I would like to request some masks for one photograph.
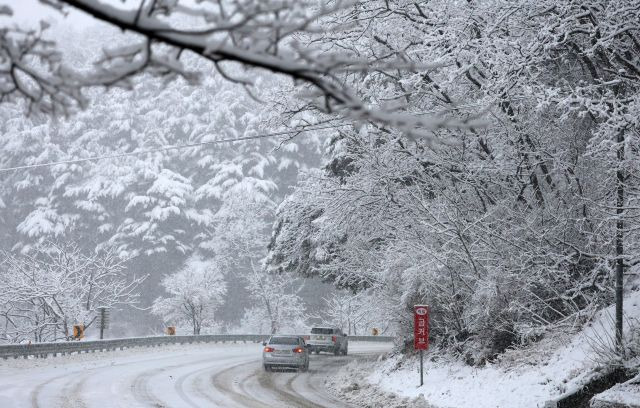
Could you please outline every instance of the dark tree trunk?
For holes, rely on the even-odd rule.
[[[624,158],[624,134],[622,130],[618,133],[617,140],[618,145],[617,154],[618,166],[616,174],[617,195],[616,212],[617,217],[616,230],[616,285],[615,289],[616,305],[616,319],[615,323],[616,327],[616,347],[620,354],[623,350],[623,285],[624,263],[623,254],[624,256],[624,222],[623,218],[624,202],[624,177],[622,165]]]

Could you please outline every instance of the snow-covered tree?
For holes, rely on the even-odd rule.
[[[191,327],[195,335],[200,334],[203,328],[216,326],[215,313],[216,309],[223,303],[226,290],[226,283],[220,267],[212,260],[203,259],[198,256],[192,256],[179,271],[164,278],[161,283],[167,295],[156,299],[153,304],[152,312],[161,318],[165,323],[178,326],[187,325]]]
[[[306,315],[304,303],[299,295],[300,283],[293,280],[286,276],[271,275],[262,270],[251,273],[247,276],[248,284],[247,288],[250,292],[253,299],[258,302],[259,306],[262,311],[261,315],[265,317],[269,323],[269,330],[271,334],[282,333],[283,331],[299,329],[305,326]],[[255,309],[248,309],[247,314],[255,313]]]
[[[224,204],[216,216],[217,233],[212,234],[212,239],[206,244],[210,250],[222,255],[229,265],[242,266],[243,273],[241,277],[246,283],[246,288],[250,294],[253,303],[257,303],[257,306],[247,308],[244,319],[248,323],[257,315],[263,316],[269,324],[269,333],[275,333],[287,328],[301,327],[305,318],[305,306],[299,294],[301,283],[289,274],[269,274],[263,266],[263,260],[266,253],[270,228],[268,215],[272,213],[274,204],[267,196],[260,194],[251,194],[252,189],[239,188],[226,196]],[[258,327],[252,323],[252,327]]]
[[[72,325],[82,324],[87,330],[97,321],[100,307],[111,308],[137,304],[139,296],[139,286],[146,277],[126,277],[125,260],[118,258],[113,251],[104,251],[89,255],[73,244],[62,244],[48,243],[39,246],[28,255],[17,255],[4,252],[0,270],[0,284],[3,289],[0,295],[0,339],[11,342],[30,340],[37,342],[72,338]]]
[[[371,289],[357,293],[345,292],[337,292],[327,297],[323,298],[324,306],[320,311],[322,315],[318,316],[324,323],[332,326],[339,327],[346,333],[350,335],[369,335],[376,328],[380,334],[386,332],[389,326],[389,320],[393,318],[393,305],[383,298],[384,290],[376,289],[376,290]]]
[[[114,246],[122,256],[135,257],[135,268],[146,270],[149,264],[156,273],[144,285],[149,302],[158,295],[155,288],[160,275],[172,272],[174,267],[199,249],[209,256],[217,256],[221,249],[216,247],[229,235],[225,219],[242,209],[244,201],[233,198],[241,194],[264,203],[253,208],[260,213],[263,237],[270,234],[274,203],[280,200],[287,186],[295,181],[298,170],[317,161],[318,135],[312,134],[301,140],[288,140],[275,137],[250,140],[239,143],[215,143],[219,140],[258,135],[278,129],[286,130],[277,110],[271,110],[252,99],[239,87],[219,78],[205,78],[197,88],[180,80],[166,84],[147,76],[133,80],[131,92],[113,89],[106,92],[92,91],[92,101],[86,109],[67,119],[52,119],[35,115],[25,118],[18,105],[3,104],[0,112],[6,120],[0,122],[0,141],[5,147],[0,153],[2,168],[26,165],[38,166],[53,161],[71,161],[104,155],[109,158],[3,172],[0,187],[0,217],[2,246],[28,253],[33,244],[72,235],[87,251]],[[226,271],[239,279],[249,263],[227,263]],[[85,33],[90,38],[100,35],[107,37],[113,34],[99,30]],[[180,149],[163,149],[167,147],[202,143],[206,145]],[[264,88],[271,87],[269,78],[261,78]],[[264,247],[258,248],[256,242],[256,253],[264,253]],[[230,260],[235,255],[228,251],[225,256]],[[241,310],[245,303],[230,307]],[[259,263],[260,255],[252,259]],[[259,95],[268,99],[269,93]]]
[[[343,294],[334,294],[331,296],[323,299],[326,309],[326,322],[331,325],[341,328],[345,333],[350,334],[357,335],[361,321],[366,314],[371,313],[371,311],[364,308],[357,295]],[[360,328],[361,335],[364,328]]]
[[[291,271],[307,276],[319,275],[355,292],[374,288],[384,295],[398,328],[407,327],[412,303],[432,304],[433,336],[474,363],[481,362],[513,344],[533,341],[552,329],[577,327],[592,316],[592,311],[612,301],[614,264],[619,271],[636,262],[632,254],[637,244],[637,180],[633,175],[639,161],[637,145],[637,110],[640,86],[638,31],[639,10],[629,2],[575,1],[462,2],[434,1],[424,4],[399,0],[360,3],[339,18],[354,25],[348,33],[323,37],[327,45],[352,47],[366,59],[389,52],[416,63],[437,60],[450,61],[449,69],[425,74],[372,72],[351,79],[369,84],[363,95],[374,104],[392,101],[408,111],[465,117],[485,109],[484,125],[470,129],[437,129],[437,139],[449,141],[440,145],[372,124],[337,131],[327,149],[330,160],[322,172],[310,172],[280,207],[267,265],[274,271]]]

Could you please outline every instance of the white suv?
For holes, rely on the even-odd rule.
[[[307,342],[310,352],[315,351],[317,355],[321,351],[331,352],[335,355],[347,355],[348,351],[348,340],[347,336],[341,329],[332,327],[315,327],[311,329],[311,333]]]

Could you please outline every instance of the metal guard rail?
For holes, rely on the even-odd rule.
[[[228,343],[249,342],[258,343],[267,340],[271,335],[241,335],[227,334],[225,335],[186,335],[142,337],[101,340],[77,341],[46,343],[0,345],[0,358],[4,359],[21,357],[26,358],[30,356],[44,358],[70,354],[120,350],[136,347],[155,347],[172,344],[215,343]],[[395,339],[390,336],[354,336],[348,336],[350,341],[383,342],[391,342]]]

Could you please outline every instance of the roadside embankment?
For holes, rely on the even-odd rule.
[[[417,358],[398,354],[374,362],[350,364],[327,384],[332,391],[356,406],[364,407],[457,408],[537,407],[554,406],[557,399],[580,392],[589,384],[610,371],[613,363],[611,349],[613,345],[613,306],[599,311],[592,320],[580,330],[572,332],[560,331],[550,333],[542,340],[528,347],[508,351],[495,361],[480,367],[474,367],[444,355],[428,354],[425,363],[425,384],[419,387],[419,363]],[[628,342],[638,342],[635,353],[640,350],[640,290],[628,294],[625,299],[625,330]],[[620,397],[628,395],[634,384],[619,384],[609,391]],[[629,360],[627,366],[635,361]]]

